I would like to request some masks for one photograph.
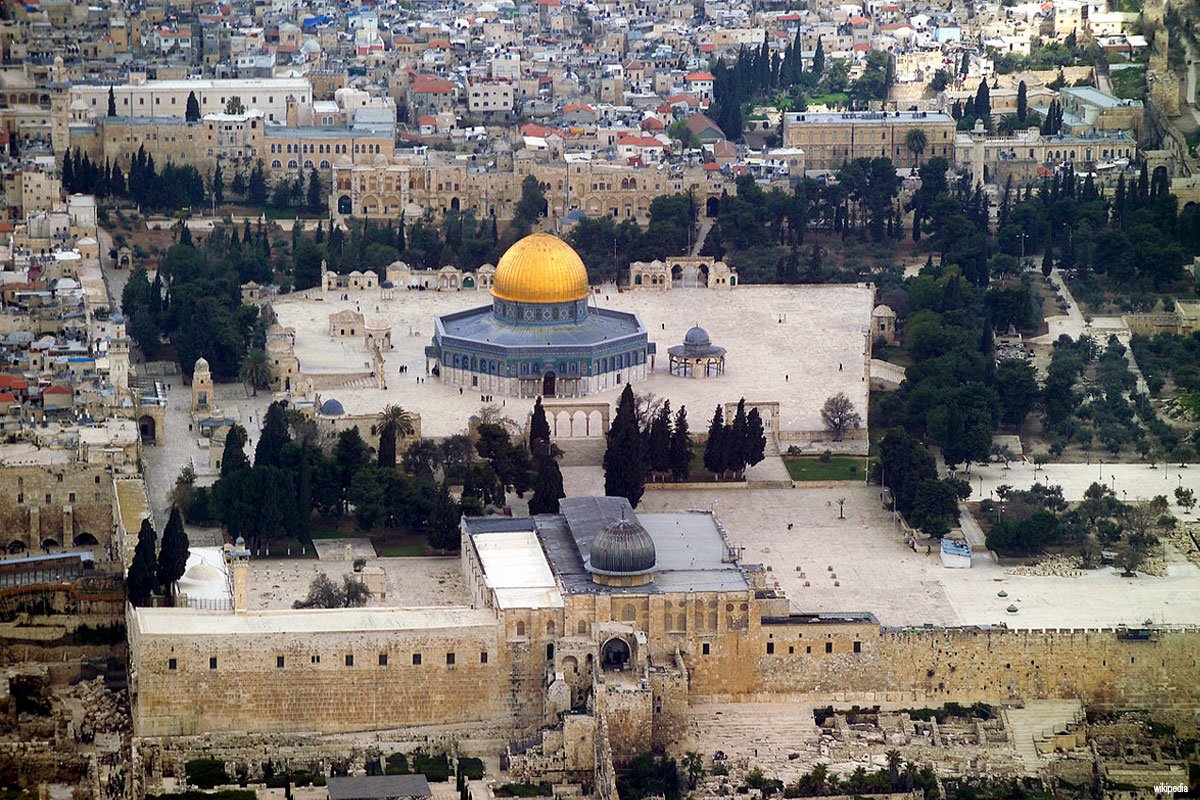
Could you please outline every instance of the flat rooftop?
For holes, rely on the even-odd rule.
[[[569,497],[560,501],[562,515],[540,515],[534,518],[539,538],[552,568],[566,593],[654,594],[672,592],[741,591],[749,588],[749,582],[739,566],[726,556],[728,551],[721,531],[712,515],[705,512],[635,514],[623,498],[597,497]],[[596,584],[586,566],[593,541],[608,525],[622,518],[634,518],[649,533],[655,544],[657,567],[652,584],[636,587],[613,587]]]
[[[415,608],[387,608],[270,610],[241,613],[205,611],[179,608],[136,608],[134,613],[141,635],[263,635],[301,633],[374,632],[448,628],[495,627],[495,615],[489,610],[464,607],[419,607]]]
[[[473,534],[472,540],[484,571],[486,583],[494,591],[499,608],[562,608],[563,599],[533,527],[523,531],[502,531]]]

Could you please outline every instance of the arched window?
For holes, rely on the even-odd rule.
[[[519,637],[524,637],[526,634],[526,627],[524,621],[519,621],[516,625],[516,635]]]
[[[556,634],[556,626],[554,620],[550,620],[547,622],[546,629],[547,635],[552,636]]]

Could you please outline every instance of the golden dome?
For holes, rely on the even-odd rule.
[[[493,296],[506,301],[530,303],[566,303],[586,298],[590,292],[586,269],[580,257],[566,242],[551,234],[537,233],[524,237],[507,250],[497,264],[492,289]]]

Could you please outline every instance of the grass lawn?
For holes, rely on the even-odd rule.
[[[848,93],[830,93],[825,95],[815,96],[808,99],[808,106],[822,105],[829,107],[844,105],[848,102]]]
[[[797,481],[865,481],[865,458],[833,456],[828,462],[823,462],[817,457],[785,457],[785,463],[791,478]]]
[[[425,556],[428,552],[426,542],[423,537],[412,536],[401,539],[386,540],[372,539],[375,549],[379,557],[404,557]]]
[[[1110,71],[1110,77],[1113,93],[1123,99],[1132,99],[1139,100],[1144,99],[1146,94],[1145,69],[1137,67],[1131,67],[1122,69],[1114,69]]]

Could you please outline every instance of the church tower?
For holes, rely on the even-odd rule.
[[[70,85],[67,81],[62,56],[58,55],[54,60],[54,64],[51,71],[51,81],[48,86],[50,92],[51,116],[51,143],[53,151],[57,154],[61,154],[67,150],[70,144],[69,125],[70,107]]]

